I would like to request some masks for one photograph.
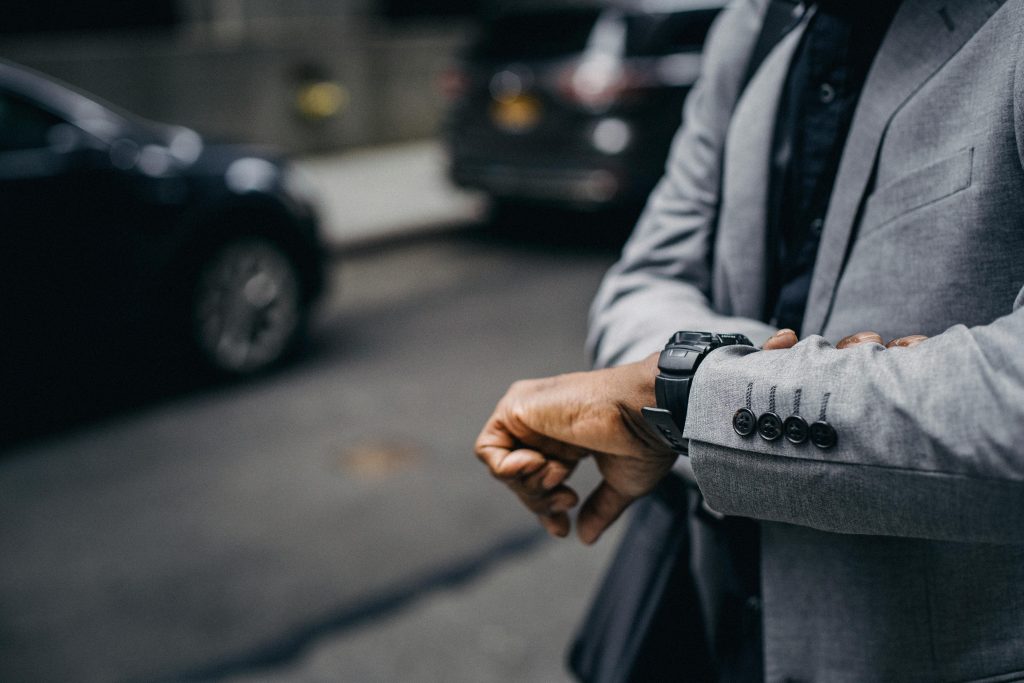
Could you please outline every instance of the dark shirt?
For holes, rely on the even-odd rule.
[[[776,124],[769,212],[770,242],[778,245],[771,277],[766,314],[777,327],[800,331],[825,214],[837,171],[839,160],[868,70],[899,4],[899,0],[818,0],[816,10],[794,56],[780,103]]]

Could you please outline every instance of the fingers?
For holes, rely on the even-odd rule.
[[[542,469],[529,476],[504,478],[504,483],[520,500],[531,512],[541,515],[568,511],[578,504],[579,498],[575,491],[561,482],[571,473],[571,468],[563,474],[559,472],[559,483],[549,485],[545,483],[546,469]]]
[[[845,349],[871,343],[880,344],[884,343],[881,337],[878,333],[871,331],[864,331],[846,337],[839,341],[836,346],[837,349]],[[910,335],[894,339],[884,346],[888,349],[897,348],[905,348],[914,346],[929,338],[924,335]]]
[[[565,463],[570,470],[572,466],[567,463],[573,463],[586,456],[586,452],[579,448],[550,439],[541,435],[529,434],[529,444],[509,429],[503,417],[501,404],[487,423],[477,438],[474,450],[477,457],[491,472],[497,478],[504,480],[528,476],[538,471],[550,462]],[[556,468],[547,474],[549,487],[560,483],[559,475],[564,479],[566,471]]]
[[[771,338],[766,341],[762,347],[763,350],[771,350],[788,349],[795,345],[798,341],[797,335],[792,329],[782,329],[775,333]]]
[[[561,486],[542,495],[536,495],[517,491],[518,498],[529,510],[535,514],[543,527],[551,534],[558,537],[564,537],[568,535],[571,525],[568,512],[578,504],[579,498],[575,491],[565,486]]]
[[[512,449],[484,446],[477,449],[478,458],[488,467],[494,477],[507,482],[511,480],[523,479],[535,474],[544,468],[548,461],[542,454],[534,450],[522,448]]]
[[[533,449],[521,448],[510,450],[497,447],[478,447],[477,455],[488,467],[494,477],[502,481],[517,493],[523,496],[538,497],[543,496],[559,488],[575,469],[576,462],[566,462],[545,455]]]
[[[537,516],[541,524],[550,534],[560,537],[568,536],[571,526],[568,512],[579,503],[579,496],[564,483],[574,469],[576,464],[585,454],[580,450],[540,437],[534,439],[544,451],[526,447],[506,426],[502,418],[496,413],[481,432],[475,445],[475,452],[478,458],[489,470],[494,477],[502,481],[519,499],[522,504]],[[546,453],[548,446],[557,454]]]
[[[553,536],[563,538],[568,535],[571,527],[571,523],[567,513],[557,513],[550,515],[538,515],[538,519],[547,532]]]
[[[546,501],[550,503],[556,500],[560,492],[568,491],[573,498],[563,509],[568,510],[578,502],[575,494],[563,482],[569,477],[575,465],[568,465],[554,461],[548,461],[543,467],[532,474],[526,476],[511,478],[505,480],[506,485],[526,503],[530,501]],[[548,511],[548,507],[535,507],[527,505],[532,510],[538,513]]]
[[[844,338],[837,343],[836,349],[845,349],[871,343],[884,344],[886,349],[897,348],[905,348],[914,346],[929,338],[924,335],[910,335],[894,339],[885,345],[882,338],[878,333],[871,331],[862,331]],[[781,329],[765,342],[761,349],[766,350],[775,350],[792,348],[799,340],[795,332],[789,329]]]
[[[887,349],[896,348],[905,348],[914,346],[926,340],[928,337],[924,335],[910,335],[894,339],[885,345]]]
[[[550,491],[538,493],[510,486],[525,506],[536,515],[548,517],[566,513],[575,507],[579,501],[579,497],[575,491],[567,486],[560,486]]]
[[[575,463],[569,463],[547,457],[546,463],[538,470],[521,481],[524,485],[538,492],[550,491],[564,482],[575,469]]]
[[[540,499],[566,488],[563,484],[575,467],[575,463],[567,463],[547,457],[539,452],[531,449],[522,448],[506,452],[491,469],[492,474],[504,483],[523,499]],[[544,510],[531,508],[536,513]]]
[[[836,346],[837,349],[844,349],[872,343],[883,345],[884,343],[881,337],[878,333],[871,331],[864,331],[846,337],[839,341]]]
[[[535,450],[523,448],[511,450],[494,447],[478,447],[477,455],[489,468],[494,476],[505,483],[525,507],[536,515],[545,529],[554,536],[565,537],[569,532],[571,526],[567,512],[578,504],[579,498],[576,492],[563,483],[573,471],[575,463],[567,463],[548,458]]]
[[[607,481],[602,481],[600,485],[592,492],[585,502],[577,519],[577,534],[582,542],[589,545],[595,542],[601,535],[621,514],[636,498],[620,493],[609,485]]]
[[[570,518],[567,512],[578,504],[578,497],[575,492],[567,487],[560,487],[547,495],[543,501],[534,501],[543,510],[537,513],[538,520],[548,533],[560,538],[568,535],[571,528]]]

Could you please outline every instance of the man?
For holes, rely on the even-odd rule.
[[[566,536],[578,495],[564,482],[580,460],[592,456],[605,479],[583,504],[576,521],[580,539],[592,543],[632,501],[656,487],[682,451],[710,511],[755,520],[759,531],[765,680],[1016,680],[1024,678],[1024,396],[1024,113],[1024,0],[912,0],[864,3],[821,2],[797,9],[793,27],[770,52],[747,85],[744,76],[766,12],[766,0],[736,0],[719,18],[707,45],[704,74],[691,96],[664,177],[622,255],[603,283],[592,312],[590,347],[601,370],[513,384],[478,439],[477,454],[554,535]],[[655,389],[660,349],[677,329],[743,334],[765,346],[728,345],[703,355],[685,397]],[[914,334],[909,338],[886,350],[879,341]],[[658,427],[644,419],[648,415],[670,415]],[[673,447],[662,436],[681,430]]]

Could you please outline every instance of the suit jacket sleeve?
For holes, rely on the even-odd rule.
[[[612,267],[602,284],[591,310],[588,350],[597,366],[613,365],[639,359],[661,348],[671,333],[682,328],[744,333],[759,344],[775,330],[759,321],[718,314],[711,306],[711,254],[721,179],[721,167],[726,130],[762,20],[765,0],[736,0],[719,16],[707,40],[701,77],[686,101],[683,124],[673,143],[667,167],[619,261]]]
[[[988,325],[971,328],[955,326],[913,348],[886,350],[876,344],[838,351],[821,337],[809,337],[790,350],[764,352],[748,348],[725,348],[710,354],[695,376],[686,425],[693,471],[709,506],[722,513],[802,525],[833,532],[899,536],[972,542],[1023,543],[1024,535],[1024,355],[1019,351],[1024,334],[1023,291],[1012,313]],[[809,443],[794,445],[783,438],[769,442],[756,435],[741,437],[732,427],[732,414],[749,401],[757,416],[772,408],[782,418],[797,412],[810,422],[823,418],[836,429],[838,444],[824,451]]]

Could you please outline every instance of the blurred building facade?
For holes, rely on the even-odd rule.
[[[56,77],[148,118],[192,126],[211,135],[239,141],[269,142],[295,152],[312,152],[420,138],[435,134],[445,105],[437,79],[466,37],[477,4],[475,0],[146,0],[83,0],[75,4],[56,0],[18,0],[0,28],[0,56]]]

